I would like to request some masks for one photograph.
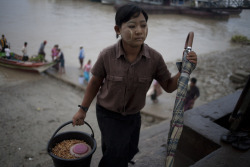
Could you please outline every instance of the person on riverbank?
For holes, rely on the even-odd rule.
[[[191,78],[190,83],[186,96],[184,104],[184,111],[191,109],[192,109],[195,103],[195,101],[200,95],[199,89],[196,85],[197,79],[195,78]]]
[[[85,54],[83,46],[80,47],[79,57],[77,58],[79,58],[80,68],[81,69],[82,69],[85,56]]]
[[[153,80],[157,80],[161,86],[166,92],[170,93],[177,89],[177,82],[180,76],[179,72],[172,77],[161,54],[144,43],[148,33],[148,28],[147,24],[148,16],[144,10],[137,5],[128,4],[119,8],[116,13],[115,20],[116,24],[114,28],[117,38],[121,35],[121,39],[115,44],[106,48],[100,53],[98,58],[91,71],[92,76],[86,90],[85,95],[79,109],[72,118],[73,126],[78,125],[83,125],[86,117],[86,111],[97,94],[96,112],[98,124],[101,132],[102,150],[103,154],[98,167],[127,167],[129,162],[133,159],[134,155],[139,151],[138,146],[141,123],[141,119],[140,110],[145,106],[146,94]],[[188,53],[187,59],[193,63],[197,64],[197,54],[192,51]]]
[[[7,45],[7,39],[6,39],[4,34],[3,33],[1,40],[0,39],[1,43],[1,52],[5,52],[5,49]]]
[[[53,62],[57,57],[59,52],[58,53],[59,45],[56,44],[56,46],[55,44],[51,51],[51,56]]]
[[[24,45],[21,51],[22,51],[23,56],[27,56],[27,44],[29,43],[25,42],[24,41]]]
[[[158,96],[162,94],[162,90],[160,85],[155,79],[153,82],[153,91],[150,97],[152,98],[150,99],[154,102],[152,103],[158,103]]]
[[[61,49],[58,49],[58,57],[60,65],[59,68],[59,72],[60,74],[64,74],[65,72],[65,66],[64,68],[65,64],[65,61],[63,51],[62,53]]]
[[[47,41],[46,40],[42,42],[39,49],[38,54],[39,57],[41,57],[40,60],[42,61],[46,61],[45,58],[46,54],[44,50],[45,48],[46,43],[47,45]]]
[[[27,47],[28,43],[26,42],[24,42],[24,45],[22,49],[23,58],[22,59],[23,61],[27,61],[29,58],[27,52]]]
[[[91,64],[91,60],[88,60],[87,64],[84,65],[83,72],[84,80],[87,84],[89,82],[90,76],[90,72],[92,67]]]
[[[11,59],[11,57],[10,52],[11,52],[8,45],[6,45],[5,48],[5,55],[7,59]]]
[[[57,60],[58,55],[59,51],[58,53],[59,45],[56,44],[56,46],[55,44],[51,51],[51,55],[52,61],[56,61],[57,63],[52,67],[55,68],[58,72],[59,70],[60,63],[58,58]]]

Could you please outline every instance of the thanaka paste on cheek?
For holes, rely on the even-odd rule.
[[[132,30],[128,29],[129,30],[125,30],[127,31],[126,34],[126,40],[128,41],[132,41],[133,37],[133,33]]]

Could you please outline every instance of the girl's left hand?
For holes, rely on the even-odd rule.
[[[194,51],[190,51],[187,56],[187,59],[192,63],[197,64],[197,56],[195,52]]]

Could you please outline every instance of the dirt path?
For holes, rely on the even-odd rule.
[[[72,119],[73,114],[77,111],[77,105],[82,99],[83,93],[59,81],[44,75],[34,74],[36,73],[18,72],[0,67],[1,80],[0,97],[1,101],[0,102],[1,109],[0,114],[0,124],[1,128],[0,133],[1,138],[0,151],[0,158],[1,156],[0,164],[5,167],[22,166],[33,167],[50,159],[46,151],[47,144],[51,136],[60,125]],[[96,123],[95,112],[90,112],[95,109],[91,107],[88,116],[88,120],[94,130],[96,140],[99,141],[100,139],[98,134],[99,130]],[[82,130],[91,133],[87,127],[77,127],[73,128],[70,124],[64,130]]]

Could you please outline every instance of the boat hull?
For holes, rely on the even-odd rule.
[[[3,57],[5,56],[1,56],[0,59],[0,64],[1,66],[15,69],[22,70],[34,71],[39,72],[43,72],[49,68],[56,64],[56,62],[37,62],[23,61],[19,59],[8,59]]]

